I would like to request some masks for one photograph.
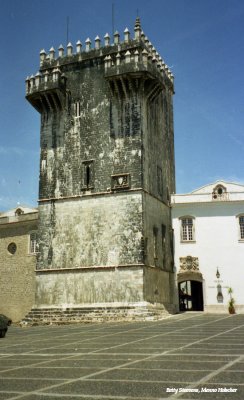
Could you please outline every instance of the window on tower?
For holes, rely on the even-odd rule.
[[[89,190],[93,188],[94,186],[94,161],[92,160],[88,160],[90,161],[83,161],[82,166],[83,164],[83,169],[82,174],[83,172],[82,181],[82,189],[85,190]]]
[[[153,227],[153,252],[154,260],[155,262],[158,258],[158,229],[157,227]]]
[[[162,245],[163,261],[163,268],[165,267],[166,257],[166,227],[163,223],[161,227],[162,233]]]
[[[76,101],[74,105],[75,117],[77,118],[81,116],[81,105],[80,101]]]
[[[159,195],[162,196],[163,194],[163,185],[162,172],[162,168],[158,166],[157,167],[157,190]]]

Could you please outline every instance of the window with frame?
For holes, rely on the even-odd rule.
[[[244,215],[240,216],[239,217],[239,223],[240,235],[240,239],[243,240],[244,240]]]
[[[36,254],[37,252],[37,232],[32,232],[30,233],[29,250],[29,254]]]
[[[194,233],[194,221],[193,217],[184,217],[182,218],[181,219],[181,240],[185,242],[193,241],[195,240]]]

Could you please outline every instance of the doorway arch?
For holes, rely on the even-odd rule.
[[[180,311],[204,311],[203,290],[203,278],[199,268],[199,262],[198,257],[194,257],[189,255],[185,257],[180,257],[180,267],[179,272],[177,275],[178,288],[179,298],[179,305]]]
[[[203,311],[204,309],[203,298],[203,286],[201,281],[197,280],[185,280],[178,283],[179,299],[179,307],[180,311]]]

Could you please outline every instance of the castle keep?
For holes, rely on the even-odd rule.
[[[84,51],[80,40],[76,45],[76,52],[69,42],[66,53],[61,45],[56,56],[52,47],[48,56],[44,50],[40,53],[40,71],[26,80],[26,98],[41,115],[41,145],[39,203],[39,249],[36,271],[36,308],[47,309],[103,308],[126,311],[147,310],[154,306],[174,313],[176,305],[173,265],[173,242],[170,209],[170,194],[175,192],[174,159],[173,111],[172,98],[174,92],[173,75],[153,46],[142,31],[138,17],[134,29],[134,37],[130,38],[130,32],[126,28],[122,41],[118,32],[114,33],[113,41],[106,33],[103,46],[97,36],[93,48],[90,39],[86,39]]]

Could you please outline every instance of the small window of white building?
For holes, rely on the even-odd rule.
[[[194,226],[194,218],[190,216],[186,216],[188,217],[182,217],[180,218],[181,222],[181,241],[184,242],[188,242],[195,241]]]
[[[37,233],[38,232],[34,231],[30,233],[29,246],[29,254],[36,254],[37,252]]]
[[[240,215],[242,216],[239,216],[239,236],[240,240],[243,240],[244,242],[244,215]]]
[[[227,200],[227,190],[225,186],[224,188],[224,186],[220,184],[218,185],[213,189],[212,198],[214,200]]]
[[[21,208],[17,208],[15,212],[15,216],[19,216],[23,214],[24,214],[24,212]]]

